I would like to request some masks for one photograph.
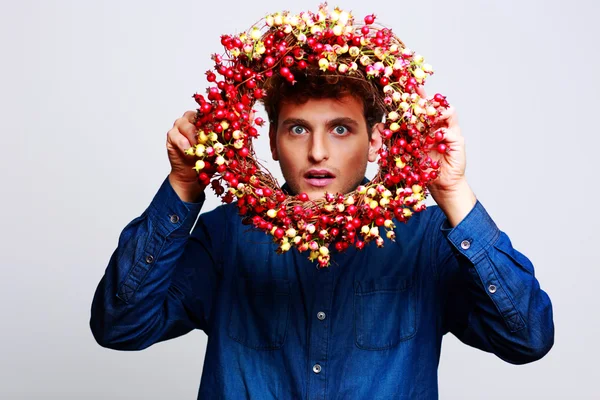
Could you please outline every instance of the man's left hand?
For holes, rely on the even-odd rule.
[[[429,191],[436,202],[445,213],[451,225],[455,226],[465,217],[475,204],[477,199],[467,183],[465,175],[466,163],[465,141],[458,123],[458,118],[454,107],[449,107],[441,113],[432,129],[443,134],[442,144],[446,147],[443,152],[432,150],[429,154],[431,158],[440,164],[439,176],[429,184]],[[418,90],[420,98],[427,98],[422,85]]]

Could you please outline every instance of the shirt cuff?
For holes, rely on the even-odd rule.
[[[454,228],[452,228],[445,217],[440,229],[443,234],[450,242],[455,250],[466,257],[474,263],[478,261],[492,244],[499,238],[500,231],[481,203],[477,200],[476,204],[466,217]]]
[[[148,209],[150,219],[153,221],[156,228],[164,237],[171,236],[188,236],[199,214],[206,197],[204,191],[201,195],[199,201],[194,203],[182,201],[177,194],[171,185],[167,175],[153,199]]]

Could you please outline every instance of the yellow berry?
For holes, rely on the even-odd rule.
[[[198,138],[199,142],[203,144],[207,142],[208,141],[208,137],[205,133],[204,131],[200,131],[198,135]]]
[[[414,76],[417,81],[421,82],[426,76],[425,72],[420,68],[416,68],[414,72]]]
[[[195,165],[194,169],[198,172],[203,169],[204,169],[205,165],[205,162],[201,160],[197,160]]]
[[[291,238],[294,238],[296,236],[297,232],[294,228],[290,228],[286,231],[286,235]]]
[[[196,148],[196,156],[200,157],[204,154],[205,150],[205,146],[202,144],[198,144]]]
[[[280,246],[281,251],[283,252],[287,252],[291,247],[290,243],[288,242],[284,243]]]

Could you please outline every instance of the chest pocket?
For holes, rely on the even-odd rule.
[[[415,291],[413,285],[412,278],[400,277],[385,277],[375,279],[355,281],[354,303],[355,337],[356,344],[359,348],[367,350],[381,350],[390,348],[397,345],[402,341],[410,339],[416,334],[417,324],[417,317]]]
[[[228,329],[228,334],[230,338],[250,348],[261,350],[276,349],[282,347],[286,336],[290,299],[290,282],[286,279],[236,277],[232,283],[232,305]]]

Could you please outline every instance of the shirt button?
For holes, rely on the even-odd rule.
[[[318,312],[317,314],[317,318],[320,320],[324,320],[326,318],[326,314],[323,312]]]
[[[175,224],[175,223],[179,222],[179,216],[177,215],[171,215],[170,218],[170,222]]]
[[[313,372],[317,374],[321,372],[321,366],[319,364],[315,364],[313,367]]]
[[[469,249],[471,244],[470,241],[466,240],[463,240],[460,245],[461,245],[461,248],[465,250]]]
[[[492,284],[493,285],[489,285],[488,290],[489,292],[493,294],[494,293],[497,291],[497,287],[496,286]]]
[[[148,255],[146,258],[145,262],[149,264],[152,263],[154,261],[154,257],[152,255]]]

